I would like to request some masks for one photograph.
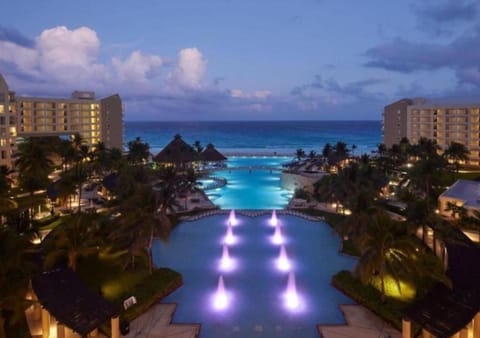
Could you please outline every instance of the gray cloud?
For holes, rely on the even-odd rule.
[[[436,36],[445,35],[452,35],[459,24],[466,24],[474,22],[477,20],[479,7],[477,1],[465,0],[448,0],[444,1],[434,0],[426,0],[417,2],[413,7],[413,11],[417,17],[417,28],[421,30],[432,34]]]
[[[374,78],[370,78],[362,80],[349,82],[341,85],[335,78],[329,78],[324,81],[320,75],[316,75],[314,80],[310,83],[295,87],[292,90],[290,94],[300,96],[305,96],[308,91],[318,91],[340,97],[357,98],[371,98],[380,94],[368,92],[368,88],[378,84],[385,83],[386,79]]]
[[[477,5],[475,1],[455,0],[447,0],[446,2],[436,1],[426,1],[414,8],[415,11],[419,18],[424,20],[427,19],[439,23],[449,23],[463,21],[472,21],[476,18],[477,12]]]
[[[425,70],[429,71],[444,68],[455,70],[459,83],[466,82],[474,83],[480,85],[478,78],[478,71],[480,67],[480,26],[477,26],[473,31],[467,32],[447,44],[421,43],[411,42],[398,37],[393,41],[376,46],[367,50],[365,54],[370,60],[365,63],[365,66],[373,68],[379,68],[402,73],[410,73]]]
[[[0,26],[0,41],[4,41],[11,42],[20,46],[28,48],[33,48],[35,43],[32,39],[24,35],[17,30],[13,28],[8,28],[1,25]]]

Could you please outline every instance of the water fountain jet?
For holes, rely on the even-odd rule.
[[[237,223],[236,217],[234,209],[233,208],[230,212],[228,222],[230,225],[235,226]]]
[[[228,226],[226,235],[224,241],[225,244],[229,245],[233,244],[235,240],[234,239],[232,228],[231,226]]]
[[[299,301],[296,289],[295,275],[291,271],[288,276],[288,281],[286,295],[286,306],[291,309],[296,309],[299,305]]]
[[[281,227],[277,227],[276,226],[275,231],[273,238],[273,243],[278,245],[283,243],[284,241],[280,228]]]
[[[224,282],[222,274],[219,278],[218,283],[217,290],[215,296],[214,305],[217,309],[221,310],[226,308],[228,304],[228,298],[226,292]]]
[[[276,227],[278,223],[277,214],[276,216],[276,212],[275,208],[272,212],[271,220],[270,221],[271,225]]]
[[[284,271],[289,271],[291,267],[284,245],[281,245],[279,257],[277,261],[277,266],[279,270]]]
[[[229,255],[228,247],[224,244],[223,246],[222,255],[220,266],[221,269],[223,270],[227,270],[231,269],[232,265],[232,261]]]

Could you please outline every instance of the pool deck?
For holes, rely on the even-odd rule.
[[[347,324],[343,325],[318,325],[317,327],[320,337],[327,338],[343,338],[347,337],[356,338],[401,338],[401,333],[390,325],[362,306],[358,305],[339,305],[342,311]]]
[[[171,323],[176,308],[176,304],[163,304],[157,303],[145,313],[130,323],[130,333],[123,337],[132,338],[142,337],[149,338],[160,338],[164,337],[183,338],[193,338],[197,337],[200,331],[201,324],[177,323]]]

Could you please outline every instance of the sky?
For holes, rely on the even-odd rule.
[[[74,90],[96,91],[97,98],[119,93],[125,105],[125,120],[161,121],[236,120],[380,120],[384,105],[405,97],[479,99],[480,92],[480,0],[410,0],[396,1],[374,0],[144,0],[88,0],[76,1],[54,0],[15,0],[2,3],[2,19],[0,23],[0,71],[11,89],[19,95],[69,97]]]

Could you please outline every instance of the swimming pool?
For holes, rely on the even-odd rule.
[[[228,266],[222,266],[224,240],[228,227],[228,215],[218,215],[182,223],[174,229],[168,242],[156,242],[154,246],[154,260],[157,266],[168,266],[180,272],[184,279],[184,285],[161,302],[178,304],[173,322],[202,323],[200,338],[243,337],[274,337],[281,338],[294,337],[309,338],[317,337],[316,324],[337,324],[345,322],[337,304],[350,304],[350,300],[330,285],[332,275],[342,269],[352,269],[356,259],[338,254],[339,239],[327,224],[285,215],[278,216],[280,229],[284,239],[283,243],[294,279],[299,302],[297,307],[290,308],[285,295],[289,281],[289,272],[279,269],[278,262],[281,246],[273,242],[275,230],[268,215],[253,217],[241,216],[237,214],[237,225],[231,227],[233,235],[233,244],[225,245],[232,263]],[[225,308],[216,304],[220,275],[223,279],[227,298]]]
[[[285,208],[294,192],[282,189],[280,180],[282,164],[289,162],[292,159],[288,157],[230,157],[227,162],[228,169],[215,171],[211,175],[227,179],[227,184],[223,187],[206,191],[206,193],[214,204],[223,209],[280,209]]]

